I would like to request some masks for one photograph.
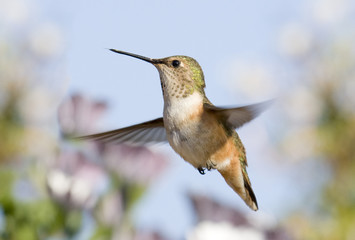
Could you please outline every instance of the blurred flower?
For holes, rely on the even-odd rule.
[[[149,183],[154,179],[166,168],[167,162],[164,156],[160,154],[154,152],[146,147],[140,146],[118,145],[108,145],[105,149],[104,155],[104,159],[109,169],[113,171],[118,175],[123,178],[127,181],[132,182],[137,182],[141,184],[145,185]]]
[[[107,109],[107,104],[102,101],[96,101],[90,100],[86,98],[79,94],[75,94],[68,99],[63,102],[59,108],[58,113],[58,117],[61,130],[64,135],[78,135],[87,134],[96,130],[96,125],[98,120]]]
[[[48,123],[55,114],[56,110],[56,102],[52,93],[47,89],[43,87],[34,87],[29,89],[28,89],[20,99],[19,110],[23,119],[28,123],[35,123],[39,124]]]
[[[323,110],[323,105],[320,98],[319,98],[317,93],[312,91],[304,86],[294,88],[284,100],[284,110],[288,116],[291,121],[295,124],[313,124],[318,121],[320,117]]]
[[[30,13],[30,6],[31,6],[28,1],[24,0],[0,0],[0,20],[2,20],[10,24],[21,24],[25,22],[28,18]]]
[[[350,6],[349,1],[347,0],[320,0],[312,2],[313,6],[313,18],[319,23],[328,25],[330,24],[334,24],[340,21],[345,17]]]
[[[313,37],[311,31],[304,26],[298,23],[289,23],[282,28],[280,32],[279,41],[279,47],[282,54],[292,57],[296,58],[303,57],[307,55],[311,49],[313,44]]]
[[[95,236],[100,236],[104,239],[162,239],[159,234],[151,232],[138,232],[132,231],[129,212],[142,195],[150,182],[157,177],[160,172],[165,169],[166,163],[165,157],[144,146],[138,146],[103,144],[99,142],[84,142],[79,146],[82,151],[62,151],[56,165],[52,169],[48,175],[48,187],[54,199],[66,206],[71,207],[92,209],[97,221]],[[89,99],[77,94],[63,102],[59,109],[58,116],[61,129],[63,135],[80,135],[96,131],[96,123],[105,111],[107,107],[105,103]],[[102,160],[102,167],[89,161],[88,157]],[[68,142],[69,146],[77,148],[78,144],[73,146]],[[103,191],[110,192],[102,196]],[[97,201],[100,196],[100,202]]]
[[[36,28],[31,34],[29,37],[30,48],[38,57],[48,58],[56,56],[62,52],[64,42],[63,37],[58,27],[51,23],[44,23]]]
[[[105,196],[100,204],[98,213],[98,217],[103,224],[109,226],[113,226],[119,222],[123,216],[124,209],[123,208],[123,202],[122,195],[116,192],[109,194]]]
[[[85,208],[90,208],[94,207],[98,199],[104,192],[108,185],[108,179],[103,169],[96,164],[89,161],[85,156],[85,155],[79,152],[64,152],[61,153],[55,166],[47,173],[47,186],[53,198],[57,200],[57,201],[70,207]]]
[[[187,240],[216,240],[214,239],[225,240],[245,239],[252,240],[262,240],[266,239],[263,233],[255,229],[244,227],[236,227],[229,223],[225,222],[200,222],[187,236]]]
[[[221,222],[225,221],[237,226],[243,225],[244,226],[250,225],[246,216],[242,213],[235,209],[218,203],[207,197],[198,195],[190,195],[190,199],[196,212],[199,221],[210,221]]]
[[[270,97],[270,95],[275,93],[277,87],[271,79],[273,78],[271,71],[264,65],[259,63],[249,63],[244,61],[236,60],[229,66],[230,81],[229,84],[234,88],[251,97],[256,97],[261,98],[266,97]],[[241,84],[237,84],[240,82]]]
[[[249,216],[231,207],[226,206],[206,197],[198,195],[189,195],[191,201],[197,215],[198,224],[187,236],[187,240],[194,240],[225,239],[259,239],[282,240],[290,239],[290,237],[284,229],[277,226],[275,221],[268,216],[259,211],[257,216]]]

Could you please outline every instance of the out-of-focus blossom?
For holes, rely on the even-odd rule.
[[[108,167],[108,169],[112,170],[121,177],[125,178],[128,181],[133,182],[137,182],[146,185],[154,179],[165,169],[167,164],[166,159],[162,154],[156,153],[149,149],[145,147],[141,146],[117,145],[108,145],[105,149],[104,155],[104,159]]]
[[[97,215],[98,215],[99,220],[104,224],[109,226],[113,226],[118,223],[121,219],[122,218],[124,209],[123,208],[123,202],[122,195],[115,192],[116,193],[112,193],[105,196],[100,204],[99,210]]]
[[[312,92],[309,88],[302,87],[298,87],[292,90],[288,96],[284,99],[284,103],[283,107],[289,119],[295,124],[313,124],[318,121],[320,117],[323,110],[323,105],[316,92]]]
[[[306,56],[310,51],[312,47],[313,43],[313,37],[311,31],[304,26],[300,24],[296,23],[289,23],[282,28],[280,33],[279,40],[279,47],[282,54],[292,57],[297,58]]]
[[[198,224],[196,228],[191,231],[187,236],[187,240],[213,240],[217,239],[224,240],[234,240],[238,239],[259,240],[265,240],[266,238],[263,233],[255,229],[250,228],[246,227],[236,227],[231,224],[227,222],[209,222],[205,221],[207,222],[202,222]]]
[[[39,26],[31,33],[29,41],[30,45],[30,49],[39,57],[47,58],[56,56],[62,52],[64,43],[63,37],[59,29],[56,25],[49,23],[45,23]]]
[[[312,2],[313,6],[313,18],[318,22],[322,24],[329,25],[334,24],[344,19],[349,9],[350,5],[348,0],[318,0]]]
[[[137,146],[105,144],[98,142],[83,142],[80,150],[85,150],[86,155],[76,152],[62,152],[55,166],[48,176],[48,187],[54,199],[68,207],[90,208],[97,221],[96,235],[100,236],[104,239],[163,239],[159,234],[152,232],[146,232],[134,231],[130,223],[128,212],[140,197],[150,182],[157,177],[166,166],[166,160],[164,156],[144,146]],[[82,135],[97,132],[96,123],[105,111],[107,107],[104,102],[94,101],[77,94],[64,101],[59,110],[59,122],[63,135]],[[94,164],[87,159],[88,156],[101,162],[103,167]],[[108,187],[107,180],[111,180],[108,193],[102,196],[103,186]],[[97,201],[100,196],[100,202]]]
[[[203,239],[201,240],[218,239],[258,239],[281,240],[291,239],[284,229],[277,226],[275,221],[266,215],[264,216],[262,212],[258,212],[259,215],[251,217],[233,208],[217,202],[207,197],[196,195],[189,195],[198,218],[197,219],[199,223],[195,229],[188,233],[187,238],[189,240],[195,240]]]
[[[75,94],[61,104],[58,111],[58,117],[61,130],[64,135],[78,135],[87,134],[92,132],[96,130],[96,125],[98,120],[107,109],[107,104],[102,101],[93,101],[78,94]]]
[[[323,50],[321,52],[317,52],[313,57],[307,59],[305,63],[307,69],[305,69],[306,77],[310,83],[311,83],[318,88],[312,90],[316,92],[326,91],[329,93],[337,88],[340,83],[353,80],[355,59],[354,55],[355,49],[351,41],[347,40],[337,39],[333,41],[332,45],[328,47],[322,46]]]
[[[234,88],[250,97],[265,98],[269,97],[276,92],[277,88],[274,81],[272,81],[273,77],[271,71],[267,67],[262,64],[258,63],[250,63],[243,61],[239,60],[235,60],[228,68],[229,74],[231,76],[227,77],[230,79],[229,84]],[[242,84],[237,84],[239,82]]]
[[[55,114],[56,112],[56,99],[54,99],[53,94],[50,93],[49,90],[42,87],[36,87],[29,89],[23,94],[25,95],[21,97],[19,105],[19,110],[21,114],[23,119],[27,122],[31,124],[36,123],[34,124],[39,124],[48,123]]]
[[[57,201],[70,207],[91,208],[95,205],[100,195],[104,192],[107,187],[108,181],[107,177],[103,169],[99,166],[89,161],[85,156],[85,155],[79,152],[63,152],[59,157],[54,168],[47,173],[47,186],[53,198],[57,200]]]
[[[306,161],[313,157],[314,157],[318,147],[317,142],[317,134],[316,130],[312,127],[307,127],[304,126],[300,127],[296,127],[288,129],[288,134],[283,141],[281,147],[287,157],[288,160],[293,161]]]
[[[28,18],[30,14],[30,10],[31,4],[30,6],[29,1],[23,0],[0,0],[0,20],[2,20],[10,24],[21,24],[25,22]]]
[[[221,204],[207,197],[198,195],[190,195],[191,200],[199,221],[213,221],[220,222],[225,221],[233,224],[234,225],[241,225],[245,226],[249,224],[248,220],[244,214],[235,209]]]

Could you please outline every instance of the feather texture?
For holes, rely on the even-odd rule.
[[[167,142],[166,131],[164,127],[163,118],[158,118],[153,120],[134,125],[127,127],[101,133],[74,138],[80,140],[90,140],[99,141],[105,143],[113,143],[117,144],[124,143],[128,143],[143,144],[152,143]]]

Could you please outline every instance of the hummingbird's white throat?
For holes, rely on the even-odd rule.
[[[196,111],[200,112],[202,111],[203,103],[203,96],[197,91],[195,91],[195,92],[187,97],[183,98],[168,98],[168,99],[164,101],[164,119],[166,119],[170,122],[174,123],[175,124],[179,124],[191,120],[191,115],[194,115]]]

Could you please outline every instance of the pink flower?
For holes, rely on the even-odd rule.
[[[87,134],[88,132],[92,132],[96,130],[96,126],[97,122],[106,110],[108,105],[102,101],[94,101],[86,98],[79,94],[75,94],[68,99],[63,102],[59,108],[58,115],[59,124],[63,135],[78,135]]]
[[[98,165],[88,160],[83,153],[75,151],[75,152],[66,151],[61,153],[56,162],[54,167],[48,171],[47,178],[47,187],[52,197],[59,202],[69,207],[82,208],[90,208],[94,207],[98,199],[105,191],[108,186],[108,178],[104,170]]]
[[[131,181],[140,183],[145,185],[149,183],[160,173],[166,168],[167,162],[165,158],[162,154],[156,153],[146,147],[142,146],[116,145],[107,145],[104,152],[104,161],[106,162],[108,169],[112,170],[121,177],[125,178],[127,181]]]

